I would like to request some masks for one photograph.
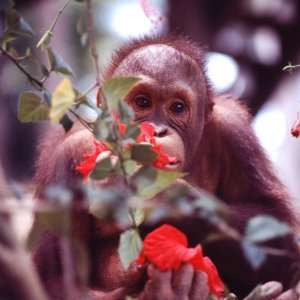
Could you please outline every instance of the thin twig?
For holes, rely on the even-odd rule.
[[[92,128],[78,115],[75,111],[70,108],[69,111],[72,114],[77,118],[82,125],[92,133],[94,134],[94,132]]]
[[[71,1],[72,0],[67,0],[65,3],[58,12],[49,29],[50,32],[53,32],[56,25],[59,19],[59,18],[63,12],[64,10]]]
[[[81,100],[85,97],[91,92],[98,86],[97,82],[95,83],[84,92],[79,95],[75,100],[76,103],[80,103]]]
[[[14,63],[19,70],[25,75],[31,84],[34,84],[35,87],[38,87],[39,90],[43,90],[44,88],[43,83],[38,79],[32,76],[19,62],[19,61],[14,58],[11,54],[1,47],[0,46],[0,50],[3,55],[7,57],[10,61]]]
[[[94,26],[93,11],[92,0],[86,0],[87,8],[88,29],[89,43],[90,45],[92,58],[93,58],[96,71],[96,78],[97,86],[100,87],[101,81],[101,75],[99,63],[98,59],[98,55],[96,45],[96,41],[95,37]]]

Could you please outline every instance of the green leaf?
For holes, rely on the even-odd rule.
[[[22,122],[34,122],[48,120],[49,118],[49,107],[43,100],[40,96],[32,92],[25,92],[20,95],[19,101],[18,112],[18,119]]]
[[[21,35],[30,36],[34,35],[34,33],[31,26],[25,21],[23,17],[21,17],[15,9],[9,9],[6,14],[6,18],[7,30],[16,34]]]
[[[184,174],[179,172],[161,170],[150,167],[144,167],[139,170],[134,176],[134,182],[137,188],[137,195],[144,199],[150,199],[152,198],[173,184],[178,179],[184,176]]]
[[[67,75],[72,75],[73,77],[73,72],[70,66],[66,63],[65,62],[61,56],[55,52],[50,48],[47,48],[48,56],[50,67],[51,70]]]
[[[108,157],[102,160],[98,163],[97,164],[91,175],[91,178],[99,180],[103,179],[109,176],[113,170],[114,169],[113,166],[111,159],[111,157]]]
[[[120,101],[118,104],[118,110],[121,122],[129,123],[134,117],[134,112],[132,108],[124,101]]]
[[[134,220],[134,224],[137,226],[139,226],[144,222],[145,218],[145,210],[140,208],[133,208],[132,211],[132,216]],[[139,201],[138,199],[135,200]]]
[[[149,165],[150,164],[154,162],[157,157],[157,153],[153,151],[152,145],[146,143],[143,143],[139,144],[134,144],[131,149],[131,159],[132,159],[140,163]]]
[[[226,215],[231,212],[229,212],[227,206],[213,195],[208,193],[205,191],[200,189],[196,189],[192,187],[190,187],[193,191],[198,199],[196,199],[193,203],[194,208],[199,208],[203,210],[209,211],[213,213],[223,213],[221,214]]]
[[[265,215],[261,215],[250,219],[247,225],[245,233],[245,239],[252,242],[264,242],[273,239],[285,236],[291,234],[291,228],[286,224],[279,221],[271,216]]]
[[[13,41],[17,39],[19,36],[18,34],[11,32],[6,32],[1,36],[0,40],[2,47],[6,50],[7,50],[8,44]]]
[[[96,138],[100,140],[107,140],[110,134],[110,128],[107,123],[106,121],[100,120],[101,121],[97,121],[96,134]]]
[[[138,230],[130,229],[121,234],[119,244],[118,251],[121,262],[124,268],[127,270],[130,264],[131,263],[138,257],[140,252],[142,248],[142,241],[137,231]]]
[[[102,89],[104,95],[106,99],[107,103],[109,107],[112,111],[117,111],[119,107],[118,103],[125,98],[131,89],[140,79],[136,77],[115,77],[117,78],[110,79],[104,82]]]
[[[123,139],[131,139],[136,140],[136,138],[140,135],[141,131],[139,127],[135,125],[127,124],[127,128],[125,133],[125,137],[124,135]]]
[[[123,164],[124,167],[127,175],[130,176],[132,176],[140,167],[137,163],[136,161],[129,159],[127,160],[125,160]]]
[[[91,185],[89,186],[85,186],[85,191],[88,197],[89,209],[89,213],[97,218],[102,219],[107,218],[112,219],[115,214],[122,204],[125,205],[126,200],[127,199],[123,198],[127,196],[119,189],[113,190],[102,187],[98,189]]]
[[[53,93],[51,103],[50,118],[53,122],[58,123],[67,111],[71,108],[74,103],[75,97],[75,93],[70,80],[65,78],[65,79],[61,81]]]
[[[51,31],[47,30],[42,37],[38,42],[36,46],[37,48],[41,47],[42,49],[46,49],[49,45],[53,36],[53,33]]]
[[[261,267],[263,263],[264,263],[266,259],[266,255],[264,251],[259,247],[249,242],[244,240],[241,244],[243,251],[244,254],[247,260],[250,264],[253,269],[255,270]]]
[[[51,105],[51,100],[52,96],[50,92],[47,90],[45,90],[42,92],[43,98],[46,104],[50,107]]]

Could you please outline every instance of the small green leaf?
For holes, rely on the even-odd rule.
[[[1,36],[0,41],[2,46],[6,51],[7,49],[9,43],[15,40],[20,36],[12,32],[6,32]]]
[[[107,102],[109,107],[112,111],[117,111],[119,107],[118,103],[125,98],[131,89],[140,79],[136,77],[115,77],[117,78],[110,79],[104,82],[102,89]]]
[[[178,172],[161,170],[150,167],[144,167],[139,170],[134,176],[134,181],[136,185],[137,189],[137,195],[142,198],[146,199],[150,199],[152,198],[173,184],[177,179],[182,178],[185,174]]]
[[[134,117],[134,112],[132,108],[124,101],[120,101],[118,104],[118,110],[121,122],[129,123]]]
[[[53,122],[58,123],[67,111],[71,108],[74,103],[75,97],[75,93],[70,80],[65,78],[63,81],[61,81],[53,93],[51,103],[50,118]]]
[[[129,159],[127,160],[125,160],[123,164],[124,167],[127,175],[130,176],[132,176],[140,167],[137,163],[136,161]]]
[[[37,48],[41,47],[42,49],[46,49],[49,45],[53,36],[53,33],[51,31],[47,30],[42,37],[38,42],[36,46]]]
[[[136,140],[136,138],[140,135],[141,131],[139,127],[135,125],[128,124],[127,127],[127,129],[125,133],[124,139],[131,139]]]
[[[154,162],[157,157],[157,153],[153,151],[152,145],[144,143],[140,143],[142,144],[135,144],[132,146],[131,153],[131,158],[136,161],[140,163],[149,165],[150,164]]]
[[[139,226],[144,222],[145,218],[145,213],[144,209],[138,208],[133,208],[132,211],[132,216],[134,220],[134,224],[137,226]]]
[[[34,122],[48,120],[49,118],[49,107],[43,100],[40,96],[32,92],[25,92],[20,95],[19,101],[18,112],[18,119],[22,122]]]
[[[64,61],[62,57],[51,49],[52,48],[47,48],[48,53],[48,57],[50,65],[50,69],[56,72],[58,72],[67,75],[72,75],[73,77],[73,72],[70,66],[66,63]]]
[[[46,104],[50,107],[51,105],[51,100],[52,96],[50,92],[47,90],[45,90],[41,93],[43,94],[43,98]]]
[[[111,157],[108,157],[102,160],[98,163],[97,164],[91,175],[91,178],[99,180],[103,179],[109,176],[113,170],[113,165],[111,159]]]
[[[247,225],[245,233],[245,239],[252,242],[264,242],[273,239],[285,236],[291,234],[291,228],[286,224],[279,221],[273,217],[268,215],[260,215],[250,219]]]
[[[142,241],[137,231],[133,229],[130,229],[121,234],[120,239],[118,251],[121,262],[124,268],[127,270],[130,264],[138,257],[140,252],[142,248]]]
[[[31,26],[25,21],[23,17],[21,17],[15,9],[11,9],[7,11],[6,16],[7,31],[9,31],[19,35],[31,36],[35,34],[34,33]]]
[[[107,140],[109,136],[110,132],[110,129],[108,125],[105,121],[101,120],[99,121],[97,121],[96,134],[96,138],[100,140]]]
[[[253,269],[255,270],[261,267],[263,263],[264,263],[266,259],[266,255],[264,251],[259,247],[249,242],[244,240],[241,244],[244,254],[247,260],[250,264]]]
[[[121,205],[119,204],[125,204],[126,200],[127,199],[123,198],[127,196],[119,190],[121,189],[115,190],[107,189],[103,187],[99,188],[95,188],[95,187],[91,185],[89,186],[85,186],[85,191],[88,197],[89,209],[89,213],[97,218],[102,219],[112,219]]]

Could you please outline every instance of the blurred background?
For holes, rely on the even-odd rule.
[[[283,72],[282,68],[289,63],[298,64],[300,59],[300,2],[295,0],[150,0],[94,0],[94,13],[97,35],[97,47],[102,68],[108,63],[112,51],[125,41],[129,39],[151,34],[170,33],[183,34],[201,43],[207,50],[207,75],[218,93],[230,93],[238,97],[247,104],[253,116],[253,127],[259,139],[275,166],[277,173],[289,189],[296,208],[300,208],[300,141],[291,136],[290,129],[297,117],[297,111],[300,111],[300,69],[295,69],[293,73]],[[23,74],[6,58],[0,56],[0,188],[2,178],[13,184],[20,182],[30,183],[33,175],[37,141],[43,130],[45,124],[20,124],[17,119],[17,106],[19,93],[25,90],[32,90]],[[55,29],[52,45],[72,67],[76,74],[74,80],[79,90],[84,91],[95,82],[95,72],[86,43],[87,42],[85,6],[83,2],[73,0],[64,11]],[[58,0],[15,0],[16,8],[36,32],[36,42],[49,27],[58,11],[66,1]],[[46,83],[51,91],[63,77],[54,75]],[[33,60],[23,64],[34,74],[40,76]],[[20,41],[18,46],[23,50],[30,42],[25,39]],[[0,34],[4,29],[4,24],[1,19]],[[34,54],[40,59],[46,59],[39,53]]]

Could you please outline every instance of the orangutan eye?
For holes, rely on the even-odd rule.
[[[182,101],[176,101],[172,103],[169,108],[172,113],[175,114],[181,114],[186,111],[186,106],[184,102]]]
[[[152,107],[152,102],[150,98],[145,95],[137,95],[134,99],[135,106],[139,109],[146,110],[144,109],[148,109]]]

